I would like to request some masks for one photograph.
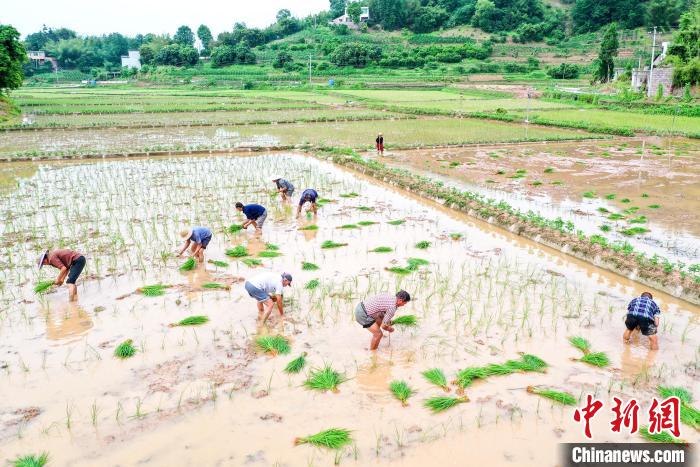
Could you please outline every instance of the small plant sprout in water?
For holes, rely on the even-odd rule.
[[[582,196],[585,198],[591,199],[596,197],[596,193],[593,191],[586,191],[588,192],[584,192]]]
[[[616,194],[607,194],[605,197],[605,199],[610,200],[612,200],[616,198]]]
[[[302,262],[302,270],[307,271],[317,270],[320,269],[319,266],[313,263],[309,262]]]
[[[44,280],[46,281],[41,281],[36,284],[34,288],[34,293],[37,294],[42,294],[46,292],[50,289],[51,289],[54,284],[54,281],[50,280]]]
[[[576,397],[567,392],[563,392],[540,388],[535,386],[527,386],[527,392],[529,393],[536,394],[541,396],[555,401],[562,404],[571,406],[577,403]]]
[[[297,438],[293,441],[295,445],[310,444],[315,446],[338,450],[351,443],[352,439],[350,435],[350,430],[337,428],[331,428],[310,436]]]
[[[379,253],[389,253],[394,251],[393,248],[386,246],[380,246],[370,250],[370,252]]]
[[[306,364],[306,360],[307,352],[303,352],[300,356],[290,361],[285,368],[284,371],[289,374],[296,374],[300,372],[304,368]]]
[[[170,327],[191,326],[195,326],[202,325],[208,322],[209,318],[204,315],[194,315],[185,318],[176,323],[169,324]]]
[[[546,362],[535,356],[528,354],[523,354],[520,360],[509,360],[502,364],[492,364],[480,367],[467,367],[459,372],[454,383],[463,389],[470,385],[474,380],[481,379],[485,379],[492,376],[506,375],[517,372],[544,372],[548,366]]]
[[[338,243],[330,240],[326,240],[321,244],[321,248],[324,249],[329,249],[343,247],[349,245],[346,243]]]
[[[573,336],[569,338],[569,342],[575,347],[581,351],[585,354],[590,352],[591,346],[590,342],[584,338],[579,336]]]
[[[415,315],[403,315],[405,316],[400,316],[392,320],[391,324],[396,326],[415,327],[417,324],[417,319]]]
[[[184,271],[190,271],[195,269],[196,267],[196,262],[194,258],[188,258],[179,268],[179,270]]]
[[[430,247],[431,246],[431,242],[423,240],[415,244],[415,248],[420,249],[426,249]]]
[[[677,438],[673,436],[665,431],[662,431],[658,433],[651,433],[646,425],[639,428],[639,434],[645,439],[649,441],[658,443],[677,444],[686,445],[689,443],[687,441]]]
[[[336,371],[330,365],[326,365],[320,369],[313,369],[309,374],[307,380],[303,383],[306,388],[316,390],[338,392],[338,385],[346,381],[345,376]]]
[[[43,467],[47,464],[49,456],[48,453],[45,452],[40,455],[28,455],[19,457],[10,461],[9,465],[13,467]]]
[[[263,352],[268,353],[274,356],[281,354],[289,354],[291,350],[289,342],[285,337],[277,335],[278,336],[261,336],[256,339],[256,344],[259,350]]]
[[[446,377],[442,370],[438,368],[433,368],[422,372],[422,374],[427,381],[441,388],[446,392],[450,392]]]
[[[231,249],[227,249],[225,252],[226,255],[230,257],[241,257],[248,256],[249,254],[247,248],[243,245],[239,245]]]
[[[469,402],[468,397],[464,396],[459,397],[443,396],[437,396],[428,399],[424,401],[424,406],[430,409],[434,413],[438,413],[449,409],[461,403]]]
[[[401,380],[395,380],[390,383],[390,389],[394,397],[401,402],[403,406],[408,406],[408,400],[415,392],[405,381]]]
[[[154,297],[161,296],[165,294],[165,289],[171,287],[170,285],[158,284],[153,285],[148,285],[142,287],[136,290],[143,295],[149,297]]]
[[[311,290],[315,289],[320,285],[320,281],[317,279],[312,279],[306,283],[304,287],[307,290]]]
[[[115,350],[114,354],[117,358],[124,359],[132,357],[137,351],[133,344],[133,339],[127,339],[127,340],[118,345]]]
[[[652,204],[648,206],[649,208],[653,209],[657,209],[661,208],[661,205],[657,204]]]

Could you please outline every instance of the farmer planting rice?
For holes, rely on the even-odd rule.
[[[212,237],[212,233],[211,230],[205,227],[195,227],[191,230],[184,230],[180,232],[180,236],[187,239],[181,251],[179,252],[178,257],[183,256],[181,255],[190,247],[190,256],[202,263],[204,262],[204,253]]]
[[[641,296],[634,299],[628,304],[628,313],[625,321],[626,329],[623,335],[623,342],[629,345],[632,332],[638,328],[643,335],[649,337],[651,350],[658,350],[658,343],[657,330],[659,323],[659,319],[660,309],[653,299],[652,293],[644,292]]]
[[[297,211],[297,216],[299,216],[301,212],[303,205],[308,202],[311,204],[311,209],[315,215],[317,212],[317,204],[316,202],[318,197],[318,193],[313,189],[310,188],[303,191],[300,199]]]
[[[390,333],[394,331],[391,321],[398,307],[402,307],[411,300],[409,293],[401,289],[396,295],[384,293],[374,296],[359,303],[355,310],[355,320],[372,334],[370,345],[370,350],[376,350],[383,336],[383,329]]]
[[[381,155],[383,155],[384,149],[384,141],[383,134],[379,133],[375,140],[377,152]]]
[[[244,286],[250,297],[257,299],[258,315],[258,319],[262,318],[262,323],[265,323],[271,312],[274,303],[276,302],[280,316],[283,316],[283,288],[291,286],[292,280],[291,274],[285,273],[264,272],[252,277],[245,282]]]
[[[59,286],[63,285],[64,281],[67,283],[69,292],[69,302],[77,301],[77,289],[76,282],[85,267],[86,261],[85,257],[79,252],[67,249],[60,249],[52,251],[48,250],[42,254],[38,262],[39,270],[45,265],[50,265],[60,270],[59,274],[55,281],[55,285]]]
[[[247,219],[242,225],[242,229],[247,229],[248,226],[253,225],[258,232],[261,232],[262,228],[267,216],[267,212],[266,208],[258,204],[252,204],[244,205],[240,202],[236,202],[235,206],[237,210],[245,215]]]
[[[273,177],[273,182],[275,182],[277,188],[277,192],[281,193],[283,201],[290,199],[294,192],[295,188],[289,181],[285,179],[278,176]]]

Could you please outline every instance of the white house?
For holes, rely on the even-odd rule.
[[[140,51],[135,51],[129,50],[127,56],[121,56],[121,67],[134,68],[140,71],[141,67],[140,56]]]
[[[361,7],[361,13],[359,18],[360,22],[364,22],[368,21],[370,17],[369,12],[369,7]]]
[[[43,65],[43,61],[46,60],[46,55],[45,51],[29,51],[28,53],[28,57],[30,60],[34,60],[41,61]]]
[[[333,20],[330,23],[334,25],[345,25],[350,28],[355,30],[359,28],[358,24],[355,23],[347,13],[347,5],[344,14]],[[360,23],[369,21],[370,16],[369,11],[369,7],[361,7],[361,12],[359,17]]]

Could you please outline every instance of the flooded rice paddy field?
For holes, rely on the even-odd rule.
[[[502,199],[523,211],[533,210],[548,218],[560,217],[573,223],[588,235],[601,235],[610,240],[630,242],[641,251],[686,263],[700,262],[700,165],[700,147],[692,140],[648,137],[637,139],[623,139],[612,141],[563,142],[524,144],[506,146],[490,145],[466,148],[448,148],[429,150],[391,151],[381,160],[395,166],[411,168],[497,199]],[[640,227],[648,231],[630,235],[629,228]]]
[[[567,391],[578,397],[591,392],[609,404],[613,396],[639,399],[645,408],[659,383],[683,386],[698,393],[698,307],[655,292],[663,311],[659,352],[650,352],[643,337],[624,347],[621,343],[626,302],[643,290],[638,284],[364,177],[301,155],[277,153],[247,156],[140,159],[117,161],[16,164],[4,171],[4,178],[18,177],[4,185],[1,195],[3,254],[0,324],[0,391],[6,396],[0,415],[0,451],[4,458],[46,450],[56,465],[289,465],[448,464],[460,459],[500,466],[555,465],[559,442],[584,440],[583,427],[573,422],[573,411],[526,392],[527,385],[540,385]],[[420,372],[438,366],[451,381],[459,369],[518,358],[518,351],[535,354],[550,364],[546,372],[495,376],[465,388],[470,401],[436,415],[422,406],[424,398],[446,394],[423,379]],[[368,294],[406,288],[415,298],[398,314],[416,314],[419,326],[394,332],[373,356],[367,350],[369,334],[353,321],[353,307]],[[79,283],[80,303],[68,304],[65,289],[37,298],[30,288],[40,278],[33,267],[36,253],[47,247],[67,246],[84,252],[89,262]],[[241,280],[264,270],[292,272],[295,282],[285,297],[285,320],[275,315],[265,328],[257,324],[255,305],[243,290]],[[209,225],[215,233],[206,258],[228,262],[226,267],[207,265],[190,272],[177,271],[183,260],[171,257],[181,244],[177,231],[191,225]],[[293,208],[270,195],[272,172],[288,177],[299,190],[314,186],[325,200],[317,217],[294,217]],[[264,203],[271,210],[261,238],[249,233],[224,234],[225,227],[240,220],[232,206],[237,201]],[[332,427],[351,429],[354,443],[337,453],[294,444],[293,440]],[[308,370],[326,363],[346,376],[337,393],[311,391],[302,386]],[[569,360],[581,355],[566,339],[579,334],[610,356],[612,366],[602,369]],[[256,351],[253,340],[263,334],[282,334],[291,341],[291,354],[271,358]],[[250,268],[224,251],[244,244],[252,257],[275,244],[282,256],[261,259],[262,266]],[[597,441],[641,440],[637,437],[610,433],[608,416],[597,416],[592,427]],[[406,408],[390,396],[389,382],[404,378],[416,391]],[[282,372],[289,359],[307,351],[308,367],[299,375]],[[126,339],[133,339],[137,355],[122,362],[113,356],[115,346]],[[208,315],[210,322],[196,328],[167,327],[188,315]],[[162,297],[146,297],[135,292],[138,287],[157,283],[172,285]],[[429,261],[407,275],[396,275],[385,268],[405,265],[409,257]],[[683,424],[680,437],[696,443],[699,434]],[[228,289],[205,289],[202,284],[213,281],[232,286]],[[322,250],[326,240],[348,245]],[[392,248],[390,253],[369,252],[380,245]],[[302,262],[316,263],[318,270],[302,270]],[[316,278],[320,285],[310,290],[304,286]],[[415,248],[420,240],[431,243],[427,249]]]

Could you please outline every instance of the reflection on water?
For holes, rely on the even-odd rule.
[[[621,355],[621,370],[624,375],[633,379],[648,378],[650,371],[656,362],[658,351],[653,351],[648,348],[648,344],[644,341],[640,343],[640,336],[638,332],[634,332],[632,339],[632,344],[624,345],[624,349]]]
[[[46,313],[46,335],[48,340],[63,340],[72,339],[84,335],[93,327],[93,323],[89,314],[77,303],[67,303],[51,309]]]
[[[366,392],[386,394],[391,379],[393,362],[388,358],[379,354],[371,354],[369,362],[359,367],[356,377],[357,383],[360,389]],[[366,332],[368,340],[370,334]]]

